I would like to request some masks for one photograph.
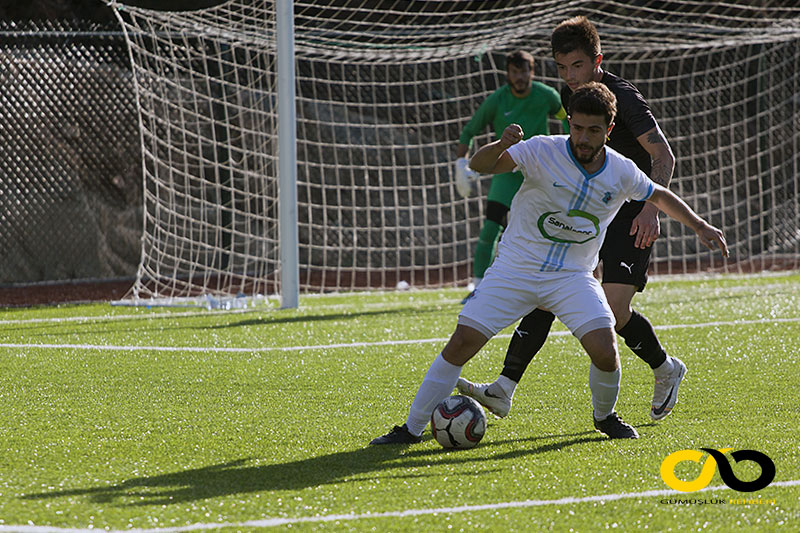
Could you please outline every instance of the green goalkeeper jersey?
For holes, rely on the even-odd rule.
[[[539,82],[532,81],[530,93],[524,99],[514,96],[508,83],[501,87],[487,97],[470,120],[463,129],[459,139],[459,143],[471,146],[473,137],[479,134],[490,123],[498,139],[509,124],[517,124],[521,126],[524,134],[524,140],[536,135],[549,135],[548,120],[548,115],[563,121],[567,116],[562,106],[560,96],[555,89]]]

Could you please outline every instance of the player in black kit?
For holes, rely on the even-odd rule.
[[[660,420],[669,414],[677,401],[678,388],[686,372],[686,366],[677,358],[668,356],[661,345],[650,322],[630,306],[633,296],[645,288],[652,244],[659,235],[658,208],[645,202],[628,202],[621,209],[609,227],[599,257],[602,262],[602,285],[616,320],[615,329],[632,351],[654,370],[655,384],[650,413],[652,420]],[[631,159],[655,182],[667,188],[671,179],[674,166],[673,154],[646,101],[633,84],[601,68],[602,56],[599,36],[595,27],[587,18],[581,16],[565,20],[554,29],[551,38],[553,55],[560,76],[566,84],[560,95],[568,114],[567,103],[572,92],[580,86],[591,81],[599,81],[608,87],[617,98],[617,117],[607,145]],[[508,349],[501,374],[495,382],[479,384],[460,378],[457,387],[460,393],[473,397],[499,417],[508,415],[515,389],[532,358],[542,348],[555,316],[547,310],[537,309],[526,316],[516,328]]]

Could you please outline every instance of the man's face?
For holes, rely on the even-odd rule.
[[[603,56],[599,55],[593,58],[583,51],[577,49],[565,54],[561,53],[554,54],[554,57],[559,75],[573,92],[580,86],[593,80],[594,72]]]
[[[604,116],[575,113],[569,117],[570,132],[569,136],[570,144],[573,154],[578,162],[583,165],[590,164],[596,160],[604,147],[608,133],[610,132],[613,124],[607,127]]]
[[[530,87],[533,76],[533,71],[527,63],[521,68],[513,64],[509,64],[507,70],[507,81],[511,88],[514,95],[519,97],[524,96],[530,91]]]

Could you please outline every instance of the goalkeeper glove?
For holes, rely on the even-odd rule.
[[[460,157],[455,162],[455,184],[457,191],[462,198],[466,198],[471,194],[473,187],[472,181],[476,180],[480,174],[469,168],[467,157]]]

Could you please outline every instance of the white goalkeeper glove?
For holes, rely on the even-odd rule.
[[[479,174],[473,170],[469,168],[467,157],[460,157],[455,162],[455,184],[457,191],[462,198],[468,197],[471,193],[473,188],[473,184],[472,182],[478,178]]]

